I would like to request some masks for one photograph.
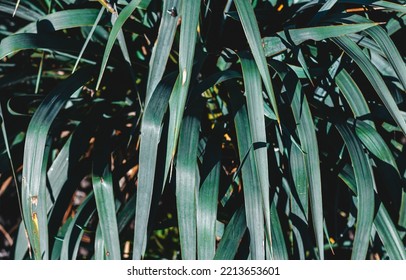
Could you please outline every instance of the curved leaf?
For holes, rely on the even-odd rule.
[[[287,92],[286,100],[290,103],[296,124],[296,128],[304,155],[306,167],[306,171],[309,183],[310,201],[310,206],[312,210],[312,220],[315,233],[317,247],[318,247],[320,258],[324,259],[323,224],[323,203],[321,183],[321,177],[319,153],[318,143],[316,135],[316,130],[308,103],[306,97],[302,91],[302,86],[295,73],[281,62],[273,61],[270,65],[275,69],[283,81]]]
[[[79,245],[85,230],[85,228],[96,210],[96,206],[93,192],[87,195],[87,196],[78,208],[74,217],[70,222],[63,239],[62,247],[60,257],[61,260],[75,260],[79,249]]]
[[[146,248],[147,232],[147,228],[154,186],[154,179],[156,167],[157,153],[161,130],[161,125],[168,106],[169,99],[173,84],[174,74],[163,79],[156,88],[145,110],[142,121],[141,130],[141,136],[139,160],[140,164],[139,170],[136,206],[133,258],[139,260],[144,253]]]
[[[332,40],[350,56],[358,65],[364,73],[375,90],[378,94],[384,105],[395,121],[400,127],[404,134],[406,134],[406,124],[400,112],[400,111],[383,79],[371,62],[357,45],[352,40],[347,37],[343,36],[344,37],[333,38]]]
[[[403,243],[390,216],[382,202],[379,200],[378,196],[375,196],[375,199],[377,206],[378,211],[377,212],[374,220],[374,224],[381,239],[391,259],[396,260],[406,260],[406,254]],[[357,187],[355,182],[354,171],[350,168],[345,168],[340,172],[339,176],[357,196]]]
[[[371,126],[365,122],[360,120],[356,120],[355,125],[355,131],[358,137],[365,146],[374,156],[392,166],[397,172],[399,175],[399,171],[395,160],[392,153],[387,145],[383,139],[377,131]]]
[[[54,120],[66,101],[74,92],[78,90],[91,78],[93,70],[90,68],[85,68],[62,82],[52,91],[47,95],[33,116],[27,131],[24,153],[24,166],[22,180],[22,202],[24,217],[27,228],[29,239],[36,259],[48,258],[48,237],[47,216],[46,193],[46,178],[49,149],[49,139],[48,134],[51,126]]]
[[[244,207],[240,207],[233,215],[225,230],[222,238],[219,243],[216,253],[214,257],[215,260],[229,260],[234,259],[238,249],[241,241],[247,228],[246,224],[245,215],[245,211]]]
[[[258,25],[255,14],[250,2],[245,0],[233,0],[236,7],[248,42],[250,46],[251,51],[260,73],[266,89],[268,96],[277,119],[278,123],[280,123],[280,120],[277,105],[277,101],[274,93],[269,71],[262,43],[261,42],[261,37]]]
[[[365,154],[361,145],[358,140],[348,127],[346,124],[335,124],[344,141],[350,156],[354,170],[357,192],[357,223],[351,259],[365,260],[368,250],[374,216],[374,189],[375,183],[371,167],[370,166],[368,157]]]
[[[362,23],[358,24],[347,24],[332,26],[321,26],[304,28],[292,29],[288,29],[285,31],[281,31],[277,33],[277,36],[271,37],[266,37],[262,39],[263,44],[266,57],[272,56],[284,51],[288,48],[292,48],[291,43],[297,46],[308,40],[321,41],[326,39],[350,34],[359,32],[365,30],[374,26],[376,26],[376,23]]]
[[[23,28],[17,31],[16,33],[30,33],[51,32],[78,27],[87,26],[92,26],[94,23],[99,13],[99,9],[75,9],[71,10],[66,10],[60,11],[44,16],[40,18],[35,22],[29,24]]]
[[[17,34],[9,36],[3,39],[0,44],[0,60],[7,56],[12,54],[15,52],[28,49],[56,50],[72,52],[73,51],[77,52],[80,48],[79,44],[75,41],[68,39],[62,41],[58,38],[54,36],[48,35],[46,36],[38,34],[22,33],[24,34]]]
[[[96,89],[98,89],[100,85],[104,72],[105,71],[110,54],[119,33],[122,29],[121,29],[124,24],[134,11],[142,0],[132,0],[120,13],[117,19],[114,24],[109,36],[108,42],[107,42],[101,65],[101,67],[99,75],[96,86]]]

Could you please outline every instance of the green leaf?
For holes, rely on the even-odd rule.
[[[16,32],[17,33],[31,33],[52,32],[67,29],[85,26],[92,26],[94,23],[99,13],[99,9],[76,9],[70,10],[59,11],[39,18],[36,22],[32,22]]]
[[[73,219],[72,217],[69,217],[61,227],[58,232],[56,236],[55,235],[55,240],[51,255],[51,260],[59,260],[61,256],[61,253],[64,239],[67,231]]]
[[[180,0],[169,0],[163,2],[163,11],[161,21],[158,32],[158,36],[155,43],[152,51],[151,58],[149,64],[149,70],[146,94],[146,99],[145,104],[147,104],[156,86],[162,78],[165,71],[168,58],[171,50],[175,35],[178,21],[178,18],[170,15],[169,13],[165,12],[173,7],[176,7]]]
[[[21,5],[19,5],[19,9],[15,10],[16,4],[11,2],[2,1],[0,4],[0,8],[2,13],[7,13],[5,14],[13,15],[13,13],[15,17],[30,21],[34,21],[42,17],[44,12],[40,13],[40,12]]]
[[[209,260],[214,258],[216,247],[216,227],[217,209],[220,183],[221,161],[221,148],[222,134],[223,130],[220,124],[215,127],[213,136],[208,141],[205,150],[202,166],[202,171],[201,186],[199,192],[197,214],[197,228],[198,260]]]
[[[321,26],[304,28],[292,29],[288,29],[285,31],[281,31],[277,33],[277,36],[273,37],[266,37],[262,39],[263,44],[266,57],[273,56],[279,53],[284,51],[289,48],[292,48],[291,44],[297,46],[308,40],[321,41],[330,38],[337,37],[350,34],[359,32],[367,29],[372,27],[376,25],[376,23],[361,23],[357,24],[346,24],[330,26]]]
[[[214,257],[215,260],[232,260],[235,256],[239,247],[241,241],[247,228],[245,216],[245,211],[244,207],[240,207],[234,214],[229,222],[219,243],[216,253]]]
[[[21,222],[18,228],[17,236],[16,236],[15,240],[14,259],[17,260],[24,260],[27,255],[27,250],[29,247],[29,241],[27,240],[27,236],[24,224],[25,223]]]
[[[398,31],[401,30],[406,23],[406,14],[399,13],[392,17],[390,18],[387,23],[385,27],[386,30],[389,36],[391,36]]]
[[[58,38],[49,34],[45,35],[39,34],[24,34],[17,34],[9,36],[3,39],[0,44],[0,60],[7,56],[19,51],[29,49],[53,50],[68,51],[66,52],[78,51],[80,48],[76,41],[72,41],[71,39],[66,39],[62,41]]]
[[[375,26],[365,30],[366,35],[367,34],[376,42],[383,52],[395,71],[399,80],[402,84],[404,89],[406,89],[406,66],[400,54],[398,49],[385,30],[380,26]],[[366,23],[372,23],[372,21],[358,15],[353,15],[342,20],[349,22]]]
[[[142,9],[147,9],[149,5],[152,0],[141,0],[141,2],[139,4],[139,8]],[[128,2],[131,0],[119,0],[116,2],[120,5],[128,5]]]
[[[124,205],[124,206],[118,213],[117,218],[118,230],[120,234],[128,224],[134,217],[135,213],[134,210],[136,206],[136,195],[133,195]]]
[[[108,60],[113,47],[119,33],[122,29],[121,29],[124,24],[134,11],[140,3],[143,0],[132,0],[120,13],[114,25],[113,26],[109,36],[108,42],[106,43],[105,52],[104,52],[100,71],[96,86],[96,89],[99,89],[100,84],[105,70],[107,65]]]
[[[270,101],[275,114],[277,118],[278,123],[280,123],[279,113],[278,112],[277,103],[274,92],[266,59],[259,29],[255,14],[250,2],[245,0],[233,0],[236,7],[248,42],[253,56],[258,68],[265,86]]]
[[[168,152],[170,152],[173,159],[175,152],[184,111],[191,81],[193,64],[195,53],[197,37],[196,31],[198,24],[200,9],[200,0],[196,0],[192,1],[183,1],[181,10],[182,24],[180,29],[179,56],[179,82],[176,83],[175,90],[171,97],[170,106],[170,121],[169,130],[171,133],[169,140]]]
[[[374,189],[375,183],[374,178],[368,157],[366,156],[360,143],[353,132],[349,128],[346,124],[335,124],[344,141],[350,156],[354,170],[357,192],[357,223],[351,259],[365,260],[366,258],[369,244],[369,239],[371,235],[372,226],[374,218]]]
[[[33,116],[28,127],[24,151],[24,166],[22,180],[22,202],[24,218],[27,228],[28,235],[35,259],[47,259],[49,254],[48,247],[48,237],[47,214],[46,196],[47,166],[49,150],[49,143],[51,139],[48,136],[49,131],[52,124],[57,115],[69,97],[78,90],[91,78],[93,70],[90,68],[85,68],[62,82],[53,90],[44,99]]]
[[[103,14],[104,14],[105,8],[103,8],[105,7],[101,8],[92,26],[91,30],[90,30],[85,42],[83,45],[81,50],[77,58],[74,66],[72,70],[72,74],[73,73],[75,72],[78,65],[89,42],[93,35],[96,30],[97,26],[101,19]]]
[[[92,135],[93,131],[93,124],[96,122],[94,117],[89,117],[88,119],[80,124],[66,142],[52,163],[48,170],[47,175],[50,187],[47,189],[46,206],[47,204],[48,222],[48,226],[51,227],[55,224],[59,228],[60,220],[60,213],[66,210],[65,205],[67,204],[60,200],[69,201],[73,191],[71,186],[79,182],[82,178],[83,172],[78,162],[81,157],[88,147],[87,143]],[[28,246],[27,238],[24,231],[24,227],[20,227],[16,241],[15,258],[18,259],[23,259],[26,254],[27,254]],[[55,246],[59,246],[58,238],[55,236],[55,243],[52,252],[53,255],[55,250],[59,251],[58,259],[60,255],[60,248],[56,249]],[[58,231],[58,236],[60,237],[60,231]],[[52,228],[48,230],[52,232]],[[57,221],[54,221],[55,217]]]
[[[346,0],[341,2],[354,3],[369,6],[375,6],[384,8],[390,10],[406,13],[406,7],[403,5],[387,1],[380,1],[362,0]]]
[[[90,192],[85,199],[78,208],[74,217],[70,223],[64,237],[61,252],[61,260],[71,260],[76,259],[77,254],[79,249],[80,242],[84,233],[85,228],[94,214],[96,209],[96,206],[93,192]]]
[[[365,122],[356,119],[355,124],[355,130],[356,134],[361,141],[370,152],[379,159],[388,164],[392,166],[397,172],[399,175],[399,171],[395,160],[392,153],[382,137],[374,128]]]
[[[334,6],[337,2],[337,0],[327,0],[322,6],[310,22],[310,25],[313,25],[313,23],[318,22],[320,18],[321,18],[327,14]]]
[[[311,207],[312,219],[316,239],[316,243],[319,250],[320,258],[324,259],[323,224],[323,211],[320,164],[318,143],[316,135],[316,130],[308,103],[306,97],[302,91],[302,85],[294,72],[281,62],[273,61],[270,64],[278,74],[283,82],[287,93],[286,98],[291,106],[296,125],[297,132],[300,142],[302,151],[304,151],[304,157],[306,168],[307,177],[309,182],[310,206]]]
[[[95,251],[94,255],[94,259],[97,260],[104,260],[106,257],[105,248],[105,244],[100,224],[97,227],[95,236],[94,247],[95,247],[94,250]]]
[[[399,126],[404,134],[406,134],[406,123],[401,115],[400,111],[383,79],[371,62],[357,45],[347,37],[343,36],[343,37],[335,38],[331,39],[350,56],[358,65],[366,76],[373,87],[378,94],[384,105],[395,121]]]
[[[381,201],[378,204],[378,212],[375,218],[374,223],[378,230],[378,233],[391,259],[396,260],[406,260],[406,253],[404,247],[404,245],[388,212]]]
[[[198,149],[200,122],[203,107],[202,100],[197,100],[197,102],[191,106],[192,110],[186,110],[180,133],[178,151],[176,158],[176,202],[180,241],[182,256],[182,260],[192,260],[196,259],[197,253],[197,206],[200,178],[197,161],[198,155]]]
[[[359,118],[360,117],[366,116],[370,114],[370,110],[364,96],[358,86],[352,78],[350,74],[343,68],[335,77],[335,82],[338,87],[347,101],[355,117]]]
[[[154,179],[156,167],[158,145],[161,135],[161,125],[168,106],[169,97],[172,90],[174,75],[170,75],[161,81],[156,88],[146,108],[142,119],[141,130],[141,136],[139,160],[140,163],[138,179],[137,197],[135,221],[134,246],[133,251],[133,259],[140,259],[144,253],[146,248],[147,232],[147,228],[154,186]]]
[[[92,171],[92,176],[93,188],[102,236],[104,241],[104,249],[105,259],[111,259],[120,260],[121,258],[119,237],[115,207],[112,174],[110,168],[111,159],[109,146],[111,134],[111,130],[105,129],[97,138],[95,144]]]
[[[249,120],[247,110],[244,99],[240,94],[238,88],[231,88],[233,93],[231,101],[232,109],[234,116],[234,122],[236,131],[238,148],[241,169],[243,190],[247,224],[250,233],[251,251],[251,258],[265,258],[264,252],[265,248],[264,243],[264,237],[265,233],[264,220],[265,217],[264,212],[263,200],[261,192],[259,175],[255,160]],[[273,209],[271,208],[269,213],[271,216],[269,220],[272,226],[271,233],[267,238],[271,237],[273,243],[267,242],[266,246],[271,249],[271,257],[277,259],[287,259],[287,254],[284,241],[280,242],[275,242],[274,238],[280,233],[273,234],[275,229],[281,229],[272,218]]]
[[[234,115],[234,121],[236,132],[239,156],[241,168],[245,210],[245,217],[250,236],[250,242],[251,254],[253,259],[265,259],[264,250],[264,235],[265,231],[264,222],[264,210],[260,187],[260,182],[256,172],[255,160],[253,151],[252,150],[252,142],[251,133],[247,110],[245,103],[237,90],[235,90],[235,94],[232,96],[231,103]]]
[[[249,142],[253,147],[253,152],[257,173],[260,185],[252,185],[253,189],[249,189],[250,184],[245,186],[244,193],[248,192],[252,192],[254,201],[262,201],[263,212],[265,220],[267,242],[271,246],[271,225],[269,191],[269,185],[267,149],[267,143],[265,127],[264,107],[264,103],[262,95],[262,90],[261,77],[254,61],[250,55],[241,53],[240,56],[244,82],[245,93],[247,101],[247,106],[249,126],[251,138]],[[264,231],[257,232],[250,229],[250,235],[253,240],[258,240],[257,244],[251,243],[251,259],[265,259],[263,241]],[[247,215],[247,220],[252,216]],[[259,222],[255,220],[250,223]],[[245,209],[249,209],[247,204]]]
[[[300,149],[295,145],[291,144],[289,158],[293,187],[290,187],[290,194],[291,212],[290,219],[292,223],[292,230],[294,235],[299,256],[301,260],[305,259],[305,251],[304,240],[306,239],[306,235],[308,223],[308,183],[306,171],[306,167],[304,159],[304,155]]]
[[[375,199],[377,206],[378,211],[377,212],[374,220],[374,224],[387,252],[391,259],[396,260],[406,260],[406,253],[402,241],[390,216],[385,207],[376,194]],[[350,168],[345,168],[340,172],[339,176],[357,196],[357,188],[355,180],[354,171]]]

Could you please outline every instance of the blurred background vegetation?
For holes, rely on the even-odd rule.
[[[0,118],[2,129],[0,144],[0,259],[355,259],[405,259],[406,207],[406,128],[405,1],[221,0],[120,0],[112,2],[77,0],[0,0]]]

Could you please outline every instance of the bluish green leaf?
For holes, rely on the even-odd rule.
[[[203,106],[201,100],[197,100],[191,111],[186,111],[182,124],[179,140],[178,152],[176,156],[176,201],[181,251],[183,260],[194,260],[197,256],[197,207],[200,179],[197,161],[198,155],[198,147],[200,127],[200,122]]]
[[[247,106],[249,126],[251,138],[249,142],[253,147],[253,154],[257,172],[258,179],[260,184],[249,184],[245,185],[244,192],[246,199],[254,199],[250,202],[255,205],[255,201],[262,201],[263,213],[265,221],[267,241],[271,246],[271,225],[269,191],[270,186],[268,173],[267,141],[266,136],[264,110],[264,103],[262,93],[261,77],[254,61],[248,54],[240,54],[244,83],[245,93],[247,101]],[[255,231],[249,225],[250,231],[250,237],[252,241],[251,248],[251,258],[256,259],[264,259],[264,231]],[[254,220],[250,220],[253,216],[247,214],[247,223],[250,225],[260,222],[257,219],[261,217],[255,217]],[[251,195],[246,194],[250,191]],[[245,209],[248,210],[248,204]],[[254,243],[255,239],[258,242]]]
[[[350,156],[354,170],[357,192],[357,223],[353,247],[351,259],[365,260],[367,255],[374,216],[374,187],[375,183],[374,178],[368,157],[366,156],[360,143],[353,132],[349,128],[346,124],[335,124],[344,141]]]
[[[277,119],[278,123],[280,123],[280,120],[277,105],[277,101],[274,93],[269,71],[266,59],[259,29],[255,14],[250,2],[245,0],[233,0],[236,7],[248,42],[250,46],[251,51],[260,73],[266,89],[268,96]]]
[[[132,0],[120,13],[110,33],[108,41],[106,45],[104,54],[99,75],[97,82],[96,89],[98,89],[100,85],[104,72],[106,68],[109,57],[112,49],[119,33],[122,29],[121,29],[124,24],[134,11],[140,3],[143,0]]]
[[[46,15],[40,18],[36,22],[32,22],[16,32],[17,33],[30,33],[51,32],[78,27],[87,26],[92,26],[94,23],[99,13],[99,9],[73,9],[71,10],[66,10],[60,11]]]
[[[91,78],[93,70],[85,68],[62,82],[46,96],[32,118],[27,131],[24,153],[24,166],[22,180],[22,197],[23,215],[27,228],[29,238],[35,259],[47,259],[49,254],[48,247],[47,205],[46,204],[46,178],[50,139],[48,135],[51,126],[54,120],[66,101],[74,92],[78,90]]]
[[[281,31],[277,33],[277,36],[273,37],[266,37],[262,39],[265,53],[266,56],[273,56],[290,48],[292,43],[297,46],[308,40],[321,41],[330,38],[337,37],[350,34],[359,32],[374,26],[377,24],[375,23],[361,23],[359,24],[349,24],[325,26],[321,26],[304,28],[292,29],[288,29],[285,31]]]
[[[85,231],[87,225],[95,212],[96,208],[93,192],[88,195],[78,208],[74,217],[70,223],[63,238],[63,242],[62,246],[60,260],[75,260],[79,249],[80,242]]]
[[[173,17],[170,13],[165,12],[173,7],[177,7],[178,3],[180,3],[180,0],[169,0],[163,2],[163,11],[160,25],[157,38],[154,44],[149,64],[149,70],[146,94],[146,99],[145,104],[147,104],[156,86],[159,82],[164,74],[168,58],[171,50],[175,35],[177,26],[178,20],[177,16]]]
[[[335,38],[331,39],[350,56],[358,65],[366,76],[373,87],[378,94],[383,103],[388,111],[395,121],[400,127],[404,134],[406,134],[406,123],[401,115],[400,111],[383,79],[371,62],[357,45],[351,40],[347,37],[343,36],[343,37]]]
[[[174,75],[165,78],[159,83],[151,97],[150,101],[145,110],[142,121],[141,130],[141,136],[139,160],[140,163],[138,179],[137,198],[135,220],[134,246],[133,251],[133,259],[140,259],[144,253],[146,248],[147,232],[147,228],[154,186],[154,179],[156,167],[157,154],[161,131],[161,125],[168,106],[169,99],[173,83]]]
[[[379,159],[388,164],[392,166],[397,172],[399,175],[399,171],[395,160],[392,153],[382,137],[374,128],[365,122],[360,120],[356,120],[355,125],[355,131],[358,137],[368,150],[375,156]]]
[[[229,222],[219,243],[214,259],[217,260],[232,260],[235,256],[239,247],[241,241],[247,228],[245,216],[245,211],[244,207],[240,207],[234,214]]]
[[[220,182],[221,160],[221,139],[223,130],[220,123],[215,129],[214,134],[208,141],[205,150],[202,166],[202,171],[201,186],[199,192],[197,214],[197,233],[198,255],[198,259],[207,260],[213,259],[216,251],[216,228],[217,210]]]
[[[110,163],[111,159],[109,146],[111,134],[110,130],[107,129],[103,132],[102,132],[96,140],[95,144],[92,169],[92,179],[94,195],[99,219],[101,234],[104,242],[103,246],[105,251],[105,259],[118,260],[122,259],[121,258],[119,236],[116,216],[112,175],[110,168]]]
[[[277,72],[284,83],[287,94],[286,98],[290,103],[295,120],[297,133],[301,144],[301,150],[304,151],[304,156],[306,167],[306,171],[309,183],[310,204],[312,216],[312,220],[316,239],[316,243],[319,250],[320,258],[324,259],[323,225],[323,212],[320,163],[318,143],[316,135],[316,131],[311,112],[306,97],[302,91],[302,86],[296,75],[288,68],[283,64],[274,60],[271,65]]]
[[[382,202],[379,199],[377,195],[375,195],[375,199],[377,206],[378,211],[377,212],[374,220],[374,224],[381,239],[391,259],[396,260],[406,260],[406,253],[401,239],[391,218]],[[351,168],[345,168],[340,172],[339,176],[354,193],[357,196],[357,188],[354,173]]]

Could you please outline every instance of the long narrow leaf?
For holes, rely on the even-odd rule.
[[[234,0],[243,28],[253,56],[258,68],[265,86],[270,101],[275,114],[277,118],[278,124],[280,121],[277,105],[277,101],[274,93],[269,71],[263,47],[262,48],[261,37],[258,25],[255,14],[250,2],[245,0]]]
[[[374,187],[375,183],[371,167],[370,166],[368,157],[365,154],[361,145],[356,137],[345,124],[337,124],[336,126],[344,141],[350,156],[354,170],[357,190],[357,227],[355,235],[351,259],[365,260],[367,254],[374,216]]]
[[[361,141],[374,156],[393,167],[399,175],[399,171],[395,160],[392,153],[387,145],[383,139],[377,131],[371,126],[365,122],[360,120],[355,121],[355,130],[358,137]]]
[[[364,96],[359,88],[348,72],[344,68],[336,75],[335,80],[336,84],[340,90],[343,94],[349,105],[355,117],[361,117],[370,114],[370,110]]]
[[[49,34],[45,36],[41,34],[26,34],[17,34],[9,36],[3,39],[0,44],[0,60],[7,56],[19,51],[29,49],[53,50],[66,51],[70,52],[74,51],[78,51],[80,48],[76,41],[73,41],[69,39],[62,41],[60,39]]]
[[[399,126],[405,135],[406,133],[406,123],[401,115],[400,111],[383,79],[371,62],[357,45],[350,38],[343,36],[338,38],[331,39],[350,56],[358,65],[364,73],[375,90],[378,94],[384,105],[395,121]]]
[[[198,153],[198,148],[200,121],[203,105],[198,103],[193,107],[193,111],[187,111],[182,123],[179,140],[179,152],[176,159],[176,199],[177,211],[182,259],[187,260],[192,260],[196,259],[197,253],[197,209],[198,195],[200,180],[200,176],[197,163]]]
[[[16,33],[34,33],[55,31],[72,28],[86,26],[92,26],[94,23],[99,13],[99,9],[75,9],[73,10],[66,10],[53,13],[42,17],[37,21],[27,25],[23,28],[17,31]]]
[[[96,89],[98,89],[100,85],[104,72],[105,71],[110,54],[115,42],[118,35],[121,30],[121,28],[137,7],[141,1],[142,0],[132,0],[120,13],[117,19],[114,24],[109,36],[108,42],[107,42],[104,54],[99,75],[97,82]]]
[[[173,17],[170,13],[164,12],[169,10],[173,7],[176,9],[178,3],[180,3],[180,0],[169,0],[163,2],[163,10],[162,17],[159,29],[157,38],[152,51],[151,58],[149,64],[149,70],[146,94],[146,99],[145,104],[147,104],[155,88],[161,79],[164,73],[167,62],[172,46],[176,31],[178,20],[177,15]]]
[[[202,164],[202,183],[199,191],[197,220],[197,232],[198,254],[198,259],[213,259],[216,247],[216,226],[218,198],[220,183],[221,159],[221,136],[222,129],[219,129],[220,123],[215,130],[214,135],[209,140],[206,146],[205,152]]]
[[[277,36],[273,37],[266,37],[262,39],[265,53],[266,56],[272,56],[279,53],[284,51],[288,48],[291,48],[290,43],[292,43],[297,46],[308,40],[321,41],[330,38],[337,37],[350,34],[359,32],[367,29],[372,27],[376,25],[376,23],[362,23],[358,24],[347,24],[332,26],[322,26],[303,28],[293,29],[289,29],[285,31],[281,31],[277,33]]]
[[[240,207],[234,214],[231,219],[226,228],[222,238],[218,246],[214,259],[217,260],[229,260],[234,259],[241,241],[247,229],[246,221],[245,216],[245,211],[244,207]]]
[[[191,81],[193,64],[195,53],[197,37],[196,32],[198,23],[200,8],[200,0],[194,0],[192,1],[183,1],[181,10],[182,22],[180,31],[179,54],[179,82],[176,84],[174,93],[172,95],[170,105],[170,120],[169,129],[170,133],[168,141],[168,152],[170,155],[171,159],[173,159],[178,141],[181,124]]]
[[[253,148],[254,157],[259,178],[260,185],[245,185],[244,192],[248,198],[252,197],[255,201],[262,200],[262,204],[265,221],[267,241],[272,249],[271,238],[270,210],[268,165],[267,150],[267,143],[265,127],[264,107],[262,93],[261,77],[254,61],[248,54],[240,54],[244,82],[245,92],[247,100],[247,107],[249,124],[249,128],[251,132],[251,144]],[[251,248],[251,257],[254,259],[264,259],[264,241],[263,243],[264,231],[258,232],[250,230],[250,236],[252,241],[257,241],[257,243],[253,242]],[[248,195],[247,192],[252,192],[252,195]],[[259,222],[255,220],[250,222],[253,223]],[[247,219],[252,216],[247,215]]]
[[[22,181],[22,202],[24,217],[27,228],[29,239],[36,259],[48,259],[48,232],[47,219],[46,196],[46,177],[49,148],[48,144],[50,139],[48,135],[50,128],[56,116],[66,101],[73,93],[79,89],[91,78],[93,70],[85,68],[61,83],[52,91],[48,94],[39,107],[33,117],[28,128],[25,145],[24,160],[24,165]]]
[[[391,218],[382,202],[379,199],[377,195],[375,199],[377,205],[378,210],[374,220],[374,224],[381,239],[391,259],[396,260],[406,260],[406,254],[403,243]],[[354,173],[352,169],[346,170],[344,169],[340,172],[339,176],[357,196],[357,185],[356,185]]]
[[[100,225],[101,234],[104,241],[105,259],[111,259],[120,260],[121,258],[119,238],[114,198],[112,174],[110,168],[110,162],[111,160],[108,146],[110,141],[110,130],[106,129],[105,132],[101,133],[100,134],[96,141],[95,146],[92,170],[92,176],[93,188]]]
[[[93,215],[95,213],[96,207],[93,192],[88,195],[78,208],[75,216],[70,223],[65,233],[63,242],[61,250],[61,260],[71,260],[76,259],[77,254],[79,249],[79,245],[85,230],[85,228]]]
[[[168,104],[174,78],[173,75],[163,79],[156,88],[145,110],[142,121],[141,132],[140,152],[139,156],[140,162],[137,193],[137,201],[136,205],[133,259],[140,259],[144,253],[146,248],[147,232],[147,228],[151,204],[154,185],[154,180],[156,165],[158,145],[160,138],[161,126]]]
[[[283,81],[286,88],[287,94],[286,98],[290,102],[296,124],[296,128],[304,155],[306,167],[306,171],[309,183],[310,199],[310,206],[312,210],[312,221],[315,232],[316,242],[319,252],[320,258],[324,259],[323,225],[323,210],[321,182],[321,177],[318,142],[316,136],[316,132],[308,102],[302,91],[302,86],[296,75],[291,70],[281,63],[275,61],[270,64],[277,72]]]
[[[406,90],[406,66],[400,54],[398,49],[395,44],[389,36],[387,32],[380,26],[374,26],[363,31],[370,36],[379,46],[382,50],[388,60],[391,64],[404,88]],[[372,23],[372,21],[358,15],[351,15],[350,17],[346,17],[342,20],[345,22],[356,23]]]

